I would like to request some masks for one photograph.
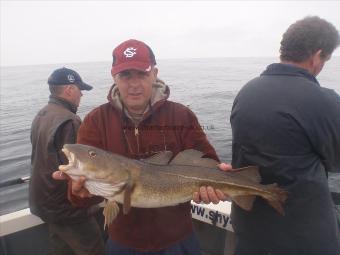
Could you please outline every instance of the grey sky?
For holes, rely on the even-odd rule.
[[[291,23],[308,15],[317,15],[331,22],[340,30],[340,1],[212,1],[101,1],[0,1],[1,7],[1,66],[97,61],[110,61],[112,49],[119,43],[127,39],[133,38],[142,40],[150,45],[158,59],[175,58],[234,57],[241,57],[278,56],[279,43],[282,34]],[[333,55],[340,56],[339,48]]]

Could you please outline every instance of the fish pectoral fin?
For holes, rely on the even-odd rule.
[[[105,226],[109,227],[109,226],[112,222],[117,216],[119,212],[119,208],[118,204],[114,201],[113,200],[111,201],[107,201],[104,208],[103,213],[105,219],[104,224],[104,229],[105,231]]]
[[[248,195],[246,196],[236,196],[231,198],[238,206],[245,210],[250,211],[252,209],[253,205],[254,202],[256,197],[253,195]]]
[[[235,169],[227,173],[238,175],[243,177],[249,180],[253,181],[257,183],[260,183],[261,181],[261,177],[259,173],[258,166],[246,166],[248,167],[244,167]]]
[[[129,181],[126,185],[124,189],[124,193],[123,208],[123,213],[126,215],[129,211],[131,207],[131,197],[132,191],[134,186],[132,180],[129,180]]]
[[[125,182],[122,182],[114,184],[110,183],[100,182],[93,180],[88,180],[85,182],[85,186],[91,194],[100,196],[105,197],[111,197],[115,195],[116,193],[120,191],[125,184]]]
[[[147,163],[148,163],[160,165],[167,165],[173,154],[171,151],[162,151],[148,158],[140,160]]]
[[[196,166],[213,167],[215,168],[219,163],[216,161],[212,159],[208,158],[203,158],[201,157],[205,154],[201,152],[193,149],[188,149],[183,151],[182,151],[176,155],[176,156],[170,163],[170,165],[185,165]]]

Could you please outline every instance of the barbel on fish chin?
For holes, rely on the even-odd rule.
[[[118,213],[119,208],[115,202],[122,203],[124,215],[128,213],[130,207],[153,208],[177,205],[191,200],[193,192],[197,191],[202,186],[211,186],[224,192],[239,206],[246,210],[251,210],[256,196],[263,197],[279,214],[284,215],[284,210],[282,205],[285,201],[288,193],[275,184],[264,185],[260,184],[261,179],[257,167],[253,166],[227,171],[220,171],[217,166],[218,162],[208,158],[202,158],[202,152],[191,149],[180,152],[170,163],[173,154],[168,151],[161,152],[145,160],[138,160],[130,159],[120,155],[110,153],[95,147],[78,144],[66,144],[62,149],[69,161],[69,165],[60,165],[59,170],[69,175],[72,179],[76,179],[80,176],[86,176],[85,186],[91,194],[102,196],[108,200],[104,210],[105,224],[109,225]]]

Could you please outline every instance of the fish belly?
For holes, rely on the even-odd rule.
[[[159,186],[161,185],[148,186],[141,184],[137,184],[134,189],[131,195],[131,206],[135,207],[144,208],[156,208],[161,207],[174,206],[191,200],[194,188],[193,185],[190,187],[186,186],[174,185]],[[119,203],[123,203],[124,199],[124,195],[123,192],[114,196],[114,200]]]

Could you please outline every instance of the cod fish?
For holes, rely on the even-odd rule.
[[[104,197],[107,201],[104,209],[105,225],[109,226],[119,212],[117,202],[123,205],[123,213],[127,214],[131,207],[152,208],[178,205],[191,200],[193,192],[198,191],[200,186],[211,186],[226,193],[232,201],[245,210],[251,210],[256,196],[263,197],[279,214],[284,215],[283,205],[288,193],[275,184],[264,185],[260,184],[260,176],[256,165],[225,172],[218,169],[217,161],[207,158],[202,158],[203,153],[194,149],[185,150],[179,153],[170,161],[173,152],[164,151],[144,160],[138,160],[130,159],[120,155],[110,153],[95,147],[78,144],[65,144],[62,150],[69,160],[69,165],[59,165],[59,170],[65,173],[75,180],[82,176],[87,177],[84,185],[88,190],[92,194]]]

